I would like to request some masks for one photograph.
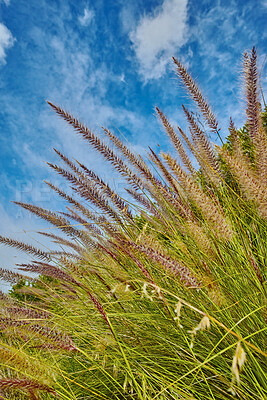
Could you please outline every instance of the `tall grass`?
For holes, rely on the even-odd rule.
[[[141,400],[202,399],[219,400],[235,398],[256,400],[267,398],[266,359],[266,266],[267,254],[266,241],[267,193],[266,158],[267,150],[266,113],[261,110],[255,48],[243,57],[247,123],[243,129],[237,130],[231,120],[228,141],[219,147],[212,144],[216,137],[222,138],[218,122],[208,103],[183,65],[173,58],[179,76],[202,115],[202,124],[192,112],[183,107],[189,126],[190,136],[179,127],[173,127],[161,109],[156,108],[159,120],[170,139],[173,148],[170,154],[157,154],[150,148],[150,163],[134,153],[111,132],[104,128],[104,141],[69,113],[49,102],[53,110],[62,118],[118,172],[124,177],[127,194],[126,201],[88,167],[67,157],[57,150],[60,163],[48,165],[70,183],[74,195],[69,195],[48,181],[48,186],[66,201],[66,212],[54,212],[30,204],[18,203],[23,208],[49,222],[57,228],[57,233],[39,232],[59,245],[59,251],[49,252],[9,238],[1,237],[0,242],[32,255],[32,263],[18,265],[18,272],[1,270],[1,278],[16,284],[11,295],[1,295],[1,336],[0,340],[1,372],[0,385],[2,398],[11,399],[99,399],[137,399]],[[37,279],[24,277],[27,271],[39,274]],[[211,142],[208,136],[209,130],[213,136]],[[29,284],[20,284],[25,278]]]

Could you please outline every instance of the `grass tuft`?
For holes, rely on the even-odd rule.
[[[0,295],[0,354],[1,358],[0,397],[6,399],[50,399],[79,400],[83,399],[150,400],[224,400],[231,399],[258,400],[267,398],[266,338],[267,326],[266,294],[267,284],[267,230],[266,129],[267,111],[260,106],[256,52],[254,48],[244,56],[244,74],[247,103],[247,123],[239,130],[230,118],[229,137],[221,146],[214,146],[209,139],[208,130],[222,138],[218,122],[207,101],[183,65],[174,58],[177,73],[202,114],[202,120],[183,107],[191,136],[186,135],[179,126],[174,130],[163,111],[156,107],[157,115],[167,134],[177,158],[169,154],[159,154],[150,147],[150,165],[132,151],[108,129],[103,128],[106,142],[67,112],[50,102],[51,108],[94,148],[125,180],[125,198],[119,195],[93,171],[83,164],[55,150],[63,167],[48,163],[50,167],[70,184],[72,196],[51,183],[46,184],[66,201],[66,212],[58,212],[23,203],[16,204],[52,224],[56,232],[37,232],[59,245],[57,251],[44,251],[14,239],[0,237],[0,242],[32,255],[32,262],[17,265],[19,270],[39,274],[35,279],[1,268],[0,277],[14,285],[9,295]]]

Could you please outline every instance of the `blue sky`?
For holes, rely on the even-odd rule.
[[[190,101],[174,73],[171,56],[179,58],[188,68],[208,98],[221,124],[223,137],[226,133],[230,114],[238,126],[244,122],[242,83],[239,74],[241,70],[241,55],[255,45],[258,49],[262,86],[266,93],[267,86],[265,61],[267,46],[266,20],[267,16],[267,0],[261,0],[108,0],[85,1],[81,0],[0,0],[0,173],[1,177],[0,206],[0,233],[34,243],[34,232],[44,226],[42,222],[15,207],[10,201],[17,200],[32,202],[40,206],[58,208],[62,206],[54,195],[48,192],[42,181],[46,179],[57,183],[58,179],[46,166],[45,161],[56,162],[56,157],[52,150],[54,146],[68,156],[78,158],[119,188],[121,184],[111,170],[105,167],[101,158],[79,139],[65,123],[57,118],[45,103],[46,98],[70,111],[98,133],[103,125],[120,134],[137,151],[145,154],[147,146],[168,148],[168,142],[154,114],[154,106],[158,106],[169,116],[170,120],[184,126],[181,104],[189,105]],[[16,261],[13,251],[0,247],[1,267],[11,267]]]

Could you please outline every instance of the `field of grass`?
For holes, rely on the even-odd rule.
[[[223,145],[219,124],[208,103],[183,65],[173,58],[177,73],[202,116],[183,108],[188,125],[188,133],[170,124],[163,111],[156,108],[157,115],[172,145],[170,153],[158,154],[150,148],[149,163],[136,154],[108,130],[103,128],[103,138],[97,136],[70,114],[52,103],[47,103],[62,118],[125,179],[125,198],[118,194],[93,171],[57,150],[59,165],[49,164],[51,168],[68,182],[73,194],[68,194],[48,181],[47,185],[66,201],[66,212],[57,212],[29,204],[17,203],[21,207],[51,223],[56,229],[40,233],[58,245],[58,252],[51,252],[5,237],[0,237],[0,242],[32,255],[32,263],[18,265],[17,273],[1,269],[1,278],[15,285],[9,295],[1,294],[0,383],[0,399],[49,399],[82,400],[90,399],[187,400],[215,400],[234,399],[258,400],[267,398],[267,340],[266,280],[267,242],[267,105],[261,106],[260,87],[257,70],[257,56],[254,48],[242,59],[247,121],[243,129],[237,129],[230,119],[229,134]],[[25,272],[37,273],[38,278],[26,277]],[[221,145],[212,145],[218,136]]]

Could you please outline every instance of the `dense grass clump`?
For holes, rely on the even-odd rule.
[[[17,204],[57,227],[56,233],[39,232],[59,245],[58,251],[45,251],[10,238],[0,237],[1,242],[32,255],[32,263],[18,265],[19,272],[1,270],[1,277],[15,285],[11,294],[1,296],[1,327],[0,350],[1,358],[0,397],[10,399],[82,399],[195,400],[200,399],[219,400],[235,398],[256,400],[267,398],[266,338],[267,320],[266,302],[267,218],[267,151],[266,110],[261,109],[255,49],[243,57],[247,123],[238,131],[231,120],[227,142],[215,147],[207,134],[223,139],[218,122],[208,103],[187,71],[178,60],[173,59],[179,76],[202,115],[203,122],[183,106],[190,133],[186,134],[179,126],[173,127],[161,109],[155,111],[173,146],[172,152],[159,155],[151,148],[149,163],[134,153],[106,128],[104,141],[70,114],[52,103],[48,103],[57,114],[73,127],[76,132],[125,178],[127,195],[125,200],[88,167],[56,151],[61,163],[48,165],[71,184],[73,196],[48,182],[49,187],[66,201],[66,212],[56,212],[28,204]],[[25,272],[38,273],[38,279],[26,278]]]

